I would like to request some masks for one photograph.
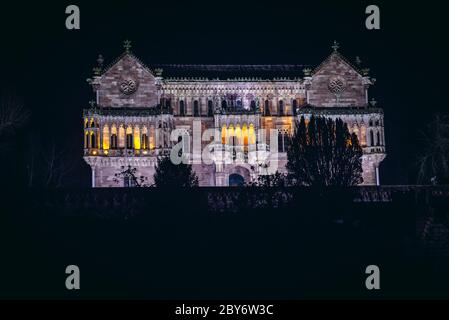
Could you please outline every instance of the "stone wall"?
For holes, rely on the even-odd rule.
[[[121,107],[125,106],[142,107],[152,107],[158,105],[158,99],[156,82],[155,78],[147,68],[137,61],[137,59],[129,54],[126,54],[115,64],[98,79],[96,79],[98,92],[98,105],[106,107]]]

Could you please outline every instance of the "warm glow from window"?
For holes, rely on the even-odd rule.
[[[139,150],[141,146],[141,142],[140,131],[139,127],[135,127],[134,130],[134,149]]]
[[[103,148],[104,150],[108,150],[110,147],[110,139],[109,128],[106,126],[104,126],[103,131]]]
[[[242,129],[243,142],[244,146],[247,146],[248,144],[248,132],[247,125],[245,124]]]
[[[249,143],[251,144],[255,144],[256,142],[256,136],[254,128],[254,125],[252,124],[250,124],[249,131],[249,135],[248,133],[249,139]]]
[[[237,145],[240,145],[241,141],[242,133],[240,126],[241,125],[237,125],[236,130],[235,128],[235,133]]]
[[[227,129],[225,125],[224,127],[223,125],[221,134],[222,140],[222,144],[226,144],[227,134]]]
[[[367,145],[366,134],[366,129],[365,125],[362,125],[360,128],[360,144],[363,148],[364,147]]]

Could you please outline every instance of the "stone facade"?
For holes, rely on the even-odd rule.
[[[293,133],[295,121],[302,116],[320,115],[333,118],[340,118],[347,123],[350,131],[357,134],[364,151],[362,160],[364,185],[379,184],[379,164],[385,157],[385,145],[383,112],[374,102],[368,103],[368,89],[373,83],[366,70],[350,64],[334,46],[334,51],[315,69],[300,65],[156,65],[149,67],[144,64],[128,50],[107,68],[103,68],[101,60],[95,71],[95,76],[89,80],[97,97],[91,108],[84,110],[84,158],[92,169],[92,186],[97,187],[123,186],[125,182],[116,181],[115,176],[124,167],[130,166],[137,169],[137,174],[146,177],[151,185],[158,155],[179,148],[186,154],[198,177],[201,186],[225,186],[254,180],[264,169],[262,163],[274,164],[273,169],[285,171],[286,161],[286,138]],[[209,150],[205,158],[201,150]],[[200,133],[200,139],[195,138],[195,132]]]

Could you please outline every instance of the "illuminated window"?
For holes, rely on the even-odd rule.
[[[251,144],[255,144],[256,142],[256,136],[254,126],[253,124],[250,124],[249,129],[248,135],[249,139],[249,143]]]
[[[149,149],[149,142],[148,135],[148,131],[146,127],[143,127],[142,131],[141,142],[141,148],[144,149]]]
[[[89,134],[87,130],[85,133],[84,146],[84,148],[89,148]]]
[[[104,126],[103,131],[103,148],[104,150],[108,150],[110,147],[110,141],[109,128],[106,126]]]
[[[237,125],[235,129],[235,134],[234,132],[235,138],[235,144],[233,145],[241,145],[242,137],[242,132],[240,126],[241,125]]]
[[[141,147],[141,142],[140,131],[139,127],[136,126],[134,129],[134,149],[139,150]]]
[[[226,126],[223,125],[221,134],[222,142],[223,145],[227,143],[227,130]]]
[[[248,125],[244,124],[242,130],[243,144],[244,146],[248,146],[248,131],[247,126]]]

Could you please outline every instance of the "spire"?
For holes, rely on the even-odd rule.
[[[130,40],[126,40],[123,42],[123,46],[124,48],[126,53],[130,53],[130,50],[132,46],[132,44]]]
[[[332,46],[334,52],[337,52],[340,47],[340,45],[335,39],[334,42]]]

